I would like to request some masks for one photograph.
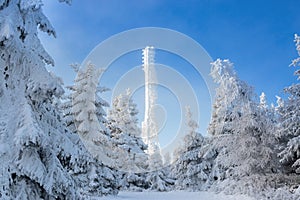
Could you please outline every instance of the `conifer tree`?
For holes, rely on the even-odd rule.
[[[0,1],[0,54],[4,64],[1,68],[0,82],[2,83],[1,110],[5,111],[1,115],[1,138],[0,142],[1,150],[0,158],[3,165],[1,172],[1,186],[0,191],[2,199],[26,199],[49,198],[74,198],[76,193],[74,180],[63,165],[64,160],[74,152],[67,147],[72,148],[72,143],[68,137],[64,134],[64,129],[59,115],[52,103],[63,94],[63,90],[58,81],[47,72],[45,64],[54,64],[53,60],[48,54],[42,46],[38,37],[38,29],[51,35],[55,36],[55,31],[42,11],[42,1],[9,0],[11,1]],[[6,106],[4,110],[3,105]]]
[[[176,189],[189,190],[198,190],[204,182],[208,179],[208,175],[210,167],[206,165],[209,164],[200,157],[204,143],[204,138],[198,131],[197,133],[198,126],[197,122],[192,118],[192,114],[190,109],[188,106],[186,109],[186,121],[188,131],[184,138],[184,142],[179,156],[175,161],[173,165],[174,166],[172,171],[173,175],[176,179],[175,186]]]
[[[219,84],[216,95],[217,95],[213,117],[209,129],[210,134],[218,136],[213,142],[218,155],[215,160],[217,168],[214,168],[214,174],[218,174],[215,179],[223,179],[229,176],[236,177],[240,177],[251,174],[269,172],[275,169],[272,161],[275,155],[274,144],[274,125],[268,118],[268,114],[262,109],[260,109],[260,105],[255,102],[255,96],[252,88],[238,78],[233,68],[233,64],[226,60],[219,59],[212,64],[212,75],[215,81]]]
[[[280,161],[284,165],[286,172],[293,172],[300,173],[300,152],[299,154],[300,146],[300,114],[299,110],[300,102],[300,83],[285,88],[285,92],[289,94],[288,100],[283,103],[281,101],[281,105],[278,109],[280,114],[280,118],[279,120],[280,124],[280,128],[278,132],[280,141],[283,146],[283,148],[279,155],[281,159]],[[296,48],[298,52],[298,57],[292,61],[292,66],[299,66],[300,60],[300,37],[297,35],[295,35],[295,40]],[[300,70],[296,70],[294,74],[300,78]]]
[[[147,162],[148,156],[145,152],[147,145],[143,141],[141,137],[141,130],[138,126],[138,121],[137,117],[138,111],[135,104],[131,98],[131,91],[128,89],[125,94],[121,94],[114,98],[111,109],[109,112],[107,126],[109,127],[115,148],[113,151],[120,152],[116,155],[116,159],[119,164],[120,170],[124,172],[121,175],[122,182],[121,187],[125,190],[129,190],[140,191],[148,187],[149,187],[145,180],[145,172],[147,169]]]

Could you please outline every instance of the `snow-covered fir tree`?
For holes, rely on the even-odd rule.
[[[269,172],[275,169],[271,164],[275,154],[273,147],[274,145],[273,137],[274,139],[274,125],[269,121],[265,111],[260,109],[258,104],[255,102],[253,90],[244,82],[239,79],[233,69],[233,65],[230,61],[217,59],[212,65],[212,75],[215,81],[219,86],[216,92],[217,97],[209,130],[211,134],[216,136],[213,142],[218,155],[215,161],[215,165],[217,172],[211,172],[219,175],[214,178],[218,180],[228,177],[240,177],[251,174]]]
[[[109,165],[113,167],[114,163],[111,158],[113,154],[111,151],[112,145],[109,129],[105,125],[104,123],[98,120],[96,102],[97,93],[98,81],[100,74],[104,71],[101,69],[97,69],[95,65],[89,62],[83,67],[83,68],[79,70],[73,87],[74,92],[72,94],[72,113],[74,113],[74,120],[77,132],[85,145],[92,154],[94,156],[105,164]]]
[[[265,93],[263,92],[262,92],[259,98],[260,98],[260,100],[259,107],[263,110],[267,110],[268,107]]]
[[[131,91],[127,90],[125,94],[121,94],[113,99],[112,107],[108,115],[108,125],[117,148],[123,149],[128,154],[119,154],[119,158],[116,158],[124,171],[121,178],[122,183],[121,186],[123,190],[131,190],[135,191],[152,190],[164,191],[169,190],[168,186],[170,183],[166,183],[167,177],[163,168],[162,158],[160,154],[159,155],[155,154],[151,155],[146,154],[147,147],[141,137],[141,131],[138,125],[136,104],[131,100]]]
[[[0,155],[1,163],[1,184],[0,193],[2,199],[27,199],[50,198],[59,198],[74,197],[76,192],[74,181],[62,164],[60,154],[64,156],[70,153],[66,146],[68,139],[64,134],[64,129],[59,130],[60,126],[60,119],[55,109],[52,105],[53,99],[58,97],[64,92],[55,79],[49,74],[45,68],[45,63],[49,64],[53,64],[52,58],[46,53],[37,36],[38,28],[43,31],[55,36],[55,32],[48,20],[44,15],[41,8],[43,2],[39,1],[22,1],[12,0],[12,1],[0,1],[0,43],[1,59],[4,61],[1,67],[1,100],[2,104],[1,109],[1,137],[0,141],[1,151]]]
[[[173,164],[172,175],[176,178],[175,187],[176,189],[187,190],[198,190],[208,178],[209,171],[211,166],[207,162],[203,160],[200,156],[203,151],[204,142],[204,138],[201,134],[197,132],[198,126],[197,122],[192,118],[192,114],[190,109],[188,106],[186,109],[186,114],[188,131],[184,138],[184,142],[182,147],[178,156]]]
[[[62,111],[63,115],[63,119],[67,128],[73,133],[77,133],[76,128],[72,107],[72,95],[66,94],[64,94],[61,98],[62,102],[59,104],[58,105],[59,107]],[[66,89],[69,89],[69,87],[66,87]],[[70,88],[72,88],[71,86]]]
[[[137,106],[131,98],[131,92],[128,88],[125,93],[126,94],[121,94],[113,99],[112,107],[108,115],[108,120],[107,125],[111,132],[111,136],[115,145],[115,151],[120,148],[123,152],[122,154],[118,154],[116,159],[119,164],[119,167],[123,173],[121,173],[121,186],[123,190],[131,190],[140,191],[148,187],[148,185],[145,181],[145,175],[144,173],[147,169],[147,163],[148,155],[144,152],[147,148],[141,137],[141,130],[138,125],[138,121],[137,116],[138,113]]]
[[[92,94],[85,88],[79,86],[81,85],[77,83],[75,86],[70,86],[66,87],[71,91],[68,95],[65,95],[59,107],[60,107],[63,113],[63,118],[68,130],[74,135],[76,139],[76,143],[83,151],[81,154],[83,158],[89,161],[83,169],[75,174],[78,176],[78,182],[81,186],[83,191],[88,191],[91,195],[112,194],[116,193],[116,190],[119,186],[118,179],[118,175],[117,171],[109,166],[107,166],[99,160],[94,159],[90,153],[89,153],[77,134],[77,128],[75,122],[75,117],[77,113],[75,113],[73,107],[76,102],[73,102],[73,98],[76,94],[80,93],[88,99],[88,95]],[[88,89],[93,89],[91,90],[96,91],[95,96],[95,107],[96,105],[95,114],[97,117],[98,123],[103,124],[107,121],[105,118],[106,114],[103,108],[108,106],[108,103],[100,97],[100,93],[107,90],[105,87],[98,86],[98,79],[103,70],[99,69],[96,69],[95,65],[88,63],[87,66],[80,71],[79,69],[79,65],[75,64],[71,66],[78,75],[76,81],[81,80],[85,83],[89,83],[93,82]],[[98,133],[103,134],[107,137],[110,137],[110,132],[104,129],[104,131]],[[86,97],[84,94],[86,91]],[[76,97],[74,100],[77,101]]]
[[[149,159],[148,162],[149,164],[148,173],[146,173],[146,180],[148,184],[149,182],[149,188],[147,188],[148,190],[157,191],[170,191],[173,187],[174,183],[174,179],[171,177],[169,166],[167,166],[163,165],[162,157],[160,153],[158,153],[158,148],[155,153],[149,155]]]
[[[148,151],[149,157],[147,162],[148,164],[148,173],[146,173],[146,180],[148,184],[149,182],[149,186],[148,190],[157,191],[168,191],[172,188],[174,184],[174,180],[170,177],[169,168],[171,166],[166,166],[164,165],[160,147],[157,140],[157,136],[152,137],[154,138],[149,138],[148,142],[149,146],[148,147]],[[155,126],[148,129],[152,130],[151,129],[157,130],[156,124],[154,122],[150,120],[149,126]],[[151,131],[152,133],[156,133],[156,131]]]
[[[62,88],[53,77],[49,74],[45,68],[45,63],[49,64],[53,64],[52,58],[46,53],[37,36],[38,28],[43,31],[55,36],[55,32],[48,20],[44,15],[41,8],[43,2],[39,1],[13,1],[1,1],[0,6],[0,44],[1,58],[4,61],[1,67],[1,80],[2,90],[1,100],[2,104],[1,109],[1,152],[0,156],[1,160],[1,187],[0,191],[2,199],[28,199],[49,198],[59,198],[74,197],[76,192],[74,189],[75,185],[73,179],[63,166],[59,154],[65,155],[70,153],[67,149],[66,142],[56,143],[59,141],[67,141],[68,139],[64,134],[64,129],[59,130],[60,126],[60,119],[55,109],[52,105],[53,99],[59,97],[63,92]]]
[[[299,109],[300,105],[300,83],[285,88],[285,92],[289,94],[288,98],[283,104],[282,100],[278,109],[280,116],[279,120],[280,124],[280,128],[278,132],[280,141],[283,146],[283,148],[279,155],[284,166],[287,172],[293,172],[300,173],[300,128],[299,130],[300,124],[300,113]],[[300,60],[300,37],[297,35],[295,35],[296,48],[298,52],[299,57],[293,60],[291,66],[299,66]],[[297,75],[299,80],[300,74],[300,70],[296,70],[294,75]]]
[[[232,133],[232,130],[235,125],[236,121],[240,116],[240,112],[234,112],[234,108],[240,104],[241,99],[237,99],[242,96],[239,94],[244,94],[245,98],[247,98],[246,93],[251,90],[245,83],[239,80],[233,68],[233,64],[228,60],[224,60],[217,59],[213,64],[212,62],[211,75],[214,80],[219,86],[216,90],[216,96],[215,101],[213,105],[213,110],[211,122],[208,128],[210,135],[228,134]]]
[[[84,158],[87,154],[80,142],[79,138],[68,131],[63,123],[61,114],[56,107],[60,97],[64,92],[59,82],[45,69],[45,64],[55,64],[52,59],[43,48],[38,37],[38,28],[42,31],[55,36],[55,32],[50,23],[42,11],[42,1],[9,0],[0,2],[0,35],[1,69],[0,81],[1,89],[1,120],[0,143],[1,151],[0,155],[1,163],[1,169],[0,173],[1,179],[0,195],[2,199],[74,199],[91,192],[85,181],[92,182],[88,176],[88,166],[92,161],[88,158]],[[95,194],[111,193],[114,191],[110,182],[102,182],[96,189]],[[99,178],[103,172],[99,170]],[[105,187],[100,187],[105,183]]]
[[[71,174],[76,184],[78,192],[77,196],[83,198],[89,198],[95,196],[100,196],[110,194],[116,194],[119,186],[118,179],[118,173],[114,169],[104,165],[104,164],[97,160],[93,158],[91,154],[89,153],[79,137],[77,133],[72,132],[66,128],[65,132],[73,143],[73,147],[68,149],[74,153],[66,155],[62,162],[63,166],[68,169],[69,174]]]
[[[278,118],[277,107],[280,106],[281,102],[281,98],[277,96],[275,97],[279,100],[277,100],[277,104],[275,107],[273,103],[272,102],[269,106],[268,104],[266,95],[263,91],[259,97],[260,101],[258,106],[261,113],[262,112],[261,114],[265,115],[267,121],[272,124],[273,132],[276,125],[277,127],[278,122]]]
[[[103,91],[102,87],[98,87],[99,76],[104,71],[101,69],[97,69],[95,65],[89,62],[82,68],[78,72],[74,86],[71,87],[72,93],[72,108],[71,113],[73,114],[76,131],[82,140],[84,145],[92,155],[95,160],[95,171],[100,176],[92,182],[91,186],[93,186],[97,191],[97,187],[101,186],[98,190],[103,189],[103,191],[111,192],[115,192],[116,187],[120,188],[119,173],[116,169],[119,169],[118,160],[116,161],[117,156],[125,157],[126,153],[118,148],[114,148],[115,144],[111,137],[112,137],[110,130],[106,127],[105,110],[102,108],[108,104],[99,96],[98,91]],[[95,178],[95,175],[90,176]]]
[[[73,106],[72,97],[73,99],[74,86],[66,86],[67,92],[69,92],[70,93],[65,93],[61,98],[61,103],[58,105],[61,110],[63,114],[63,119],[68,129],[69,130],[73,133],[77,133],[75,122],[74,115],[75,114],[72,108]],[[76,74],[79,72],[80,65],[76,63],[77,64],[72,64],[70,65]]]
[[[138,125],[138,121],[137,117],[138,111],[136,107],[136,104],[132,101],[131,96],[131,91],[128,89],[125,94],[121,94],[114,98],[111,109],[108,115],[108,126],[111,131],[112,136],[117,146],[127,152],[129,157],[121,159],[119,160],[131,160],[132,164],[128,169],[132,169],[136,168],[137,171],[143,171],[147,168],[146,163],[147,159],[147,155],[145,151],[147,147],[142,140],[141,135],[141,131]]]
[[[138,125],[138,120],[137,116],[139,112],[137,109],[137,106],[133,101],[131,97],[131,90],[127,89],[125,93],[115,97],[113,101],[112,109],[109,112],[109,125],[112,126],[117,127],[123,132],[127,133],[132,136],[136,136],[137,138],[141,138],[141,130],[139,126]],[[145,147],[143,147],[143,150],[145,150]]]
[[[63,111],[63,117],[66,124],[69,129],[70,130],[75,133],[77,132],[74,117],[75,113],[73,107],[73,96],[75,92],[76,94],[76,87],[72,86],[67,86],[66,88],[71,92],[67,94],[65,94],[62,98],[62,102],[64,102],[60,104],[60,109],[64,110]],[[109,103],[102,98],[101,99],[101,94],[104,92],[109,91],[109,88],[97,85],[96,87],[95,98],[95,114],[97,117],[100,123],[105,124],[107,123],[107,118],[106,120],[107,115],[104,109],[105,108],[109,107]],[[78,64],[71,64],[72,69],[73,68],[74,72],[78,74],[78,76],[83,76],[83,74],[80,70],[80,65]],[[97,75],[96,70],[97,69],[93,69],[95,72],[94,76],[96,77],[95,82],[97,82],[97,76],[101,75],[103,71],[100,69]],[[108,134],[107,130],[104,134]],[[90,67],[96,67],[92,65],[91,65]]]
[[[279,96],[276,96],[276,100],[277,98],[276,102],[277,104],[275,108],[275,112],[278,113],[279,113],[282,108],[284,107],[284,103],[283,99]]]

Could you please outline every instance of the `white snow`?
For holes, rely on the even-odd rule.
[[[99,198],[99,200],[152,200],[184,200],[182,199],[189,200],[254,200],[254,198],[251,198],[247,196],[241,195],[234,195],[217,194],[210,192],[189,192],[179,191],[176,191],[172,192],[121,192],[116,196],[110,196]]]

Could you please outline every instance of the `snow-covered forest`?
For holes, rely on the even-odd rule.
[[[208,136],[201,135],[191,109],[187,106],[185,122],[188,128],[181,147],[174,153],[172,160],[163,157],[156,146],[147,145],[142,137],[142,130],[137,117],[138,112],[136,103],[131,99],[131,91],[128,90],[116,97],[111,105],[102,98],[102,94],[110,89],[98,84],[98,80],[103,71],[90,62],[85,66],[71,65],[77,75],[72,86],[65,86],[61,78],[47,71],[46,65],[54,65],[54,61],[41,44],[37,32],[41,31],[55,37],[56,33],[49,20],[42,11],[43,2],[39,0],[0,0],[0,50],[1,54],[0,81],[0,199],[77,199],[114,198],[118,193],[139,192],[138,198],[142,198],[144,193],[153,192],[155,198],[161,193],[171,192],[171,198],[187,198],[179,191],[208,194],[219,193],[230,195],[244,195],[255,199],[300,200],[300,84],[296,82],[283,89],[289,98],[277,97],[277,104],[268,104],[266,94],[256,94],[254,88],[239,78],[231,61],[218,59],[211,63],[211,76],[217,85],[215,101],[213,105],[211,121],[208,128]],[[300,78],[300,37],[295,35],[295,44],[299,57],[291,61],[291,66],[295,66],[295,75]],[[59,2],[71,4],[71,0],[59,0]],[[149,150],[149,146],[156,149]]]

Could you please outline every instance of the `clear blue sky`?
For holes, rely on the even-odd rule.
[[[186,34],[202,45],[214,60],[218,58],[224,59],[228,58],[235,64],[235,68],[239,76],[249,84],[253,86],[258,94],[264,91],[269,101],[275,101],[275,95],[283,95],[283,88],[297,81],[293,73],[296,68],[288,67],[290,61],[297,56],[293,41],[294,33],[300,33],[300,1],[296,0],[283,1],[279,0],[253,0],[249,1],[237,0],[189,0],[185,1],[169,0],[130,0],[126,1],[116,0],[74,0],[72,7],[52,0],[46,0],[44,8],[45,13],[57,31],[57,38],[53,39],[45,34],[40,34],[45,47],[57,62],[54,70],[58,76],[62,76],[67,84],[70,84],[74,76],[68,65],[75,62],[81,62],[94,47],[102,41],[115,34],[129,29],[143,27],[162,27],[172,29]]]

